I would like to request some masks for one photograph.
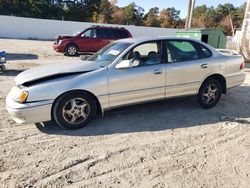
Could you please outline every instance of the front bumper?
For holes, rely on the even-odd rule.
[[[56,44],[54,44],[53,47],[54,50],[58,52],[64,52],[64,47],[60,45]]]
[[[2,60],[0,59],[0,65],[2,65],[6,63],[6,59]],[[1,58],[1,57],[0,57]]]
[[[6,107],[8,112],[12,117],[15,122],[19,124],[24,124],[41,122],[50,121],[51,119],[51,111],[53,100],[47,100],[35,102],[30,102],[21,104],[13,100],[10,94],[9,94],[6,99]]]

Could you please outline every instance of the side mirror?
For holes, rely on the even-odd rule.
[[[83,33],[81,36],[81,38],[91,38],[87,36]]]
[[[124,60],[122,61],[115,66],[116,69],[124,69],[132,67],[132,64],[130,60]]]

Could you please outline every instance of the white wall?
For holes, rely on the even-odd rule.
[[[70,34],[76,31],[81,31],[93,25],[98,25],[95,23],[82,22],[62,21],[58,20],[40,19],[29,18],[9,16],[0,16],[0,37],[5,38],[13,38],[30,39],[34,38],[35,39],[43,39],[48,40],[54,39],[55,35],[62,34]],[[134,37],[151,36],[164,36],[171,35],[171,36],[175,35],[175,29],[155,28],[144,27],[132,26],[122,26],[128,29]],[[121,26],[121,25],[102,24],[100,25],[113,26]]]

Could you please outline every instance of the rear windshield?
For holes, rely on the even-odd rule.
[[[128,38],[129,36],[127,31],[125,30],[115,30],[116,36],[116,38]]]

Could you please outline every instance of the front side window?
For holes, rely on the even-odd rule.
[[[165,43],[165,47],[167,55],[167,58],[169,63],[178,62],[189,61],[196,60],[201,58],[200,55],[199,51],[194,44],[190,41],[172,40],[174,41],[166,41]]]
[[[96,29],[90,29],[86,31],[82,34],[82,37],[89,38],[96,38],[97,37],[96,33]]]
[[[133,67],[140,66],[149,65],[153,65],[160,64],[161,62],[161,42],[147,42],[149,43],[144,43],[139,45],[133,49],[126,55],[122,58],[125,60],[130,60],[134,62]]]

